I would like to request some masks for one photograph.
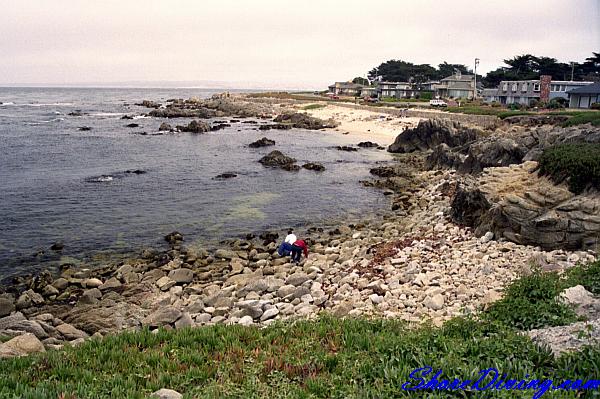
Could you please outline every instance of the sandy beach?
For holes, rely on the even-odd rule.
[[[322,119],[328,119],[332,118],[341,124],[332,131],[354,136],[361,141],[374,141],[381,145],[386,146],[392,143],[398,134],[408,128],[415,127],[421,118],[409,117],[397,117],[368,110],[356,109],[324,103],[325,107],[305,111],[312,116]]]

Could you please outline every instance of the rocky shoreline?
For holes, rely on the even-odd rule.
[[[165,237],[170,250],[159,252],[146,250],[140,258],[96,269],[67,268],[58,277],[45,272],[26,283],[25,291],[13,290],[0,294],[0,336],[14,339],[0,346],[0,357],[13,356],[80,343],[91,337],[99,337],[125,330],[192,327],[214,324],[266,325],[278,320],[315,317],[325,311],[340,317],[353,316],[396,318],[412,323],[432,322],[437,325],[456,316],[472,314],[500,298],[505,285],[535,267],[545,270],[567,269],[578,263],[596,260],[597,253],[591,248],[574,250],[546,249],[533,245],[523,245],[496,230],[482,231],[480,225],[461,222],[456,212],[461,209],[456,199],[467,180],[472,178],[449,168],[424,170],[426,154],[401,154],[395,164],[374,167],[371,172],[378,179],[364,183],[381,189],[392,198],[392,209],[381,218],[353,224],[342,224],[331,230],[309,229],[304,237],[310,246],[310,256],[297,266],[275,252],[281,238],[274,232],[237,241],[211,252],[187,247],[183,236],[175,231]],[[518,163],[486,169],[478,184],[483,192],[503,192],[515,175],[527,173],[532,165]],[[448,145],[448,136],[463,131],[460,126],[437,123],[436,132],[424,146],[408,131],[411,148],[428,151],[440,145]],[[459,136],[451,145],[460,146],[474,138]],[[176,102],[180,109],[190,110],[185,103]]]

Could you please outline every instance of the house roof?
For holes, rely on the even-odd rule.
[[[344,88],[352,88],[356,89],[364,87],[363,85],[357,84],[350,82],[335,82],[334,84],[329,86],[329,87]]]
[[[600,82],[596,83],[594,83],[589,85],[580,87],[567,91],[568,94],[600,94]]]
[[[474,75],[466,74],[462,74],[459,76],[455,74],[448,77],[442,79],[442,81],[471,81],[474,79]]]

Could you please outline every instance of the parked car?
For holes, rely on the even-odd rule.
[[[433,99],[429,101],[429,105],[433,107],[447,107],[448,105],[446,102],[440,99]]]
[[[379,101],[379,99],[375,97],[364,97],[363,100],[368,103],[378,103]]]
[[[335,94],[331,93],[329,93],[328,96],[330,99],[334,99],[335,100],[339,99],[339,96]]]

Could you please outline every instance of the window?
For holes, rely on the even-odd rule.
[[[534,83],[534,84],[533,88],[534,92],[539,92],[540,90],[540,83]]]
[[[513,83],[512,86],[512,91],[515,92],[518,90],[518,83]]]
[[[502,88],[503,91],[508,91],[508,83],[503,83]]]
[[[564,85],[560,85],[560,90],[558,90],[562,92],[566,91],[566,86]]]
[[[522,92],[527,92],[528,90],[528,83],[523,83],[522,86]]]

